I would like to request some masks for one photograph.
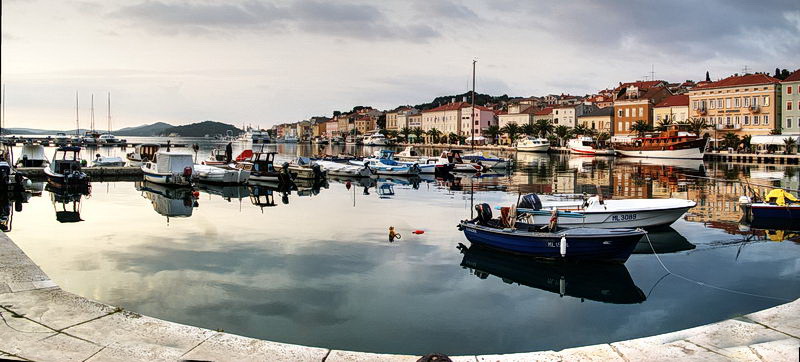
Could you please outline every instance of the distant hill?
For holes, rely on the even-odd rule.
[[[219,122],[211,121],[202,121],[204,122],[195,123],[187,125],[168,128],[160,132],[160,136],[167,136],[171,134],[175,134],[182,137],[202,137],[206,135],[218,135],[216,134],[226,135],[228,131],[231,131],[234,136],[238,135],[243,132],[235,126]]]
[[[2,134],[6,134],[29,135],[53,135],[58,132],[62,132],[64,131],[48,130],[37,129],[25,128],[3,128]],[[74,129],[72,132],[74,133]]]
[[[156,123],[134,127],[128,127],[117,130],[112,133],[118,136],[140,136],[142,137],[157,136],[167,129],[171,128],[175,126],[162,122],[156,122]]]
[[[455,95],[443,96],[436,97],[432,102],[415,105],[414,107],[421,110],[426,110],[450,103],[454,100],[458,102],[462,101],[471,102],[471,96],[472,92],[470,91],[464,93]],[[510,97],[507,95],[497,96],[493,96],[476,92],[475,101],[475,105],[483,106],[489,103],[495,103],[503,101],[508,101]]]

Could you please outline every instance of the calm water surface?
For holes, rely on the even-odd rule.
[[[63,204],[69,197],[45,191],[13,215],[12,239],[65,290],[154,317],[274,341],[371,352],[473,354],[502,353],[563,348],[635,338],[704,324],[777,305],[800,296],[800,249],[796,232],[750,229],[740,224],[736,200],[741,193],[740,185],[690,177],[704,176],[737,179],[747,175],[754,183],[798,188],[799,168],[776,166],[734,166],[700,162],[611,159],[519,154],[517,167],[507,174],[449,180],[385,179],[361,183],[332,180],[318,188],[308,186],[286,195],[265,188],[203,187],[196,205],[182,200],[183,195],[134,182],[94,182],[91,194]],[[666,274],[644,241],[624,266],[566,265],[533,262],[475,249],[460,252],[458,243],[469,244],[455,226],[459,220],[469,217],[472,202],[508,205],[516,201],[519,192],[600,192],[613,197],[678,197],[696,200],[699,205],[671,227],[649,234],[662,260],[672,271],[714,286],[701,286]],[[282,158],[319,152],[310,145],[279,145]],[[403,238],[390,244],[386,230],[393,225]],[[206,141],[188,140],[202,143],[201,159],[216,145]],[[127,150],[101,148],[100,153],[123,156]],[[244,146],[236,143],[235,154]]]

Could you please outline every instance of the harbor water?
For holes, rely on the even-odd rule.
[[[518,153],[514,169],[475,176],[338,180],[300,186],[286,194],[267,187],[200,186],[198,199],[177,191],[135,181],[93,182],[89,195],[65,195],[45,189],[12,214],[10,236],[63,290],[157,318],[266,340],[348,350],[408,354],[439,352],[452,355],[506,353],[565,348],[637,338],[702,325],[774,306],[800,297],[800,225],[780,225],[759,230],[742,223],[737,200],[744,190],[741,184],[722,180],[746,180],[763,191],[773,184],[798,190],[800,170],[797,166],[744,165],[682,160],[618,159]],[[473,248],[455,225],[470,216],[474,203],[510,206],[525,193],[600,193],[609,198],[687,198],[698,204],[672,226],[651,231],[639,245],[625,265],[541,262]],[[325,153],[366,154],[378,148],[283,144],[271,146],[282,160]],[[198,161],[226,143],[194,139],[178,140],[174,143],[201,144]],[[123,157],[128,150],[110,147],[83,151],[88,160],[96,153]],[[390,242],[388,228],[393,227],[403,237]],[[234,142],[234,156],[250,144]],[[666,267],[679,276],[668,274],[653,253],[653,247]]]

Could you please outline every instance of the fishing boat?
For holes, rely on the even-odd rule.
[[[542,196],[530,194],[522,197],[516,211],[527,216],[527,222],[536,225],[548,225],[554,217],[553,211],[557,212],[557,223],[560,227],[569,228],[582,227],[605,228],[651,228],[670,225],[697,204],[691,200],[673,198],[667,199],[613,199],[605,200],[598,196],[593,196],[585,198],[581,195],[568,195]]]
[[[88,187],[90,182],[90,177],[82,171],[83,163],[80,156],[81,148],[76,146],[63,146],[57,148],[50,164],[44,167],[44,172],[47,177],[49,182],[55,186],[62,187],[73,187],[77,188]]]
[[[479,216],[472,220],[461,221],[458,227],[472,244],[491,248],[510,253],[539,258],[562,260],[584,260],[623,263],[628,259],[638,242],[646,232],[640,229],[626,229],[574,228],[570,229],[552,228],[544,228],[534,225],[512,220],[508,223],[505,218],[493,219],[490,206],[486,204],[475,205]]]
[[[511,159],[505,158],[490,154],[486,156],[483,152],[480,151],[471,153],[462,156],[462,159],[471,163],[480,163],[488,168],[497,169],[504,169],[508,168],[511,164]]]
[[[395,159],[395,151],[389,150],[379,150],[373,152],[373,158],[365,158],[364,160],[373,163],[378,162],[385,165],[394,166],[416,166],[418,169],[418,174],[440,174],[451,170],[451,165],[440,163],[437,159],[431,158],[422,158],[412,161],[399,161]]]
[[[234,199],[241,200],[250,196],[250,192],[248,186],[242,184],[232,185],[207,183],[201,183],[196,186],[201,191],[211,195],[221,196],[226,201],[230,202]]]
[[[221,184],[238,185],[246,183],[250,175],[250,171],[244,170],[240,168],[223,168],[207,165],[199,165],[195,164],[193,167],[193,178],[200,182],[207,183]]]
[[[522,139],[518,140],[515,147],[517,151],[526,152],[547,152],[550,148],[550,141],[544,138],[538,138],[529,136]]]
[[[582,137],[577,137],[568,141],[567,146],[571,154],[578,154],[600,156],[614,156],[617,152],[613,149],[606,149],[600,148],[596,142],[591,137],[581,136]]]
[[[741,196],[739,200],[740,204],[746,213],[745,217],[753,223],[757,223],[765,221],[778,222],[782,222],[797,225],[800,221],[800,200],[790,193],[782,189],[775,188],[767,193],[762,201],[754,202],[748,196]]]
[[[363,139],[361,136],[353,135],[348,135],[345,139],[345,145],[359,145],[363,144]]]
[[[264,152],[263,149],[258,151],[253,151],[251,156],[245,160],[236,163],[236,168],[250,172],[249,182],[272,182],[278,185],[283,185],[287,186],[292,184],[292,177],[288,168],[290,164],[286,163],[279,169],[274,166],[275,152]]]
[[[312,145],[313,144],[320,145],[327,145],[329,142],[330,141],[326,138],[321,137],[317,137],[311,140]]]
[[[452,164],[452,172],[466,172],[470,173],[477,172],[481,172],[489,169],[479,161],[473,162],[465,161],[462,157],[463,150],[450,150],[448,151],[443,151],[438,159],[440,164]]]
[[[93,162],[93,167],[121,167],[126,165],[126,161],[120,157],[102,156],[100,154],[96,154],[96,156]]]
[[[43,145],[39,144],[24,144],[22,148],[19,160],[16,163],[15,167],[42,167],[47,166],[49,162],[45,154],[45,149]]]
[[[299,157],[289,164],[288,169],[294,179],[312,179],[317,180],[325,178],[325,171],[314,161],[306,157]]]
[[[21,173],[17,172],[13,165],[13,148],[8,144],[4,143],[0,143],[0,191],[10,192],[16,195],[21,196],[28,189],[32,188],[32,182]],[[31,193],[25,193],[29,195]]]
[[[385,146],[389,143],[387,138],[383,134],[376,132],[377,133],[370,134],[365,136],[362,141],[365,146]]]
[[[666,158],[689,159],[703,159],[704,153],[707,145],[708,139],[700,137],[689,131],[687,125],[679,124],[673,124],[665,131],[655,134],[647,134],[643,137],[633,138],[630,142],[616,144],[615,148],[621,156],[631,157]]]
[[[418,175],[420,172],[420,166],[416,163],[399,162],[391,159],[391,153],[394,151],[383,150],[376,153],[382,156],[370,158],[366,158],[362,160],[351,160],[349,163],[353,165],[362,165],[366,162],[374,172],[379,175],[409,176]]]
[[[145,162],[149,161],[154,160],[160,148],[159,144],[145,143],[134,146],[134,151],[126,155],[132,166],[138,166]]]
[[[561,297],[567,296],[606,303],[621,304],[641,303],[646,300],[646,295],[636,285],[625,265],[605,263],[556,263],[513,255],[474,245],[470,247],[459,245],[463,258],[460,266],[470,269],[475,276],[484,280],[490,275],[494,275],[505,283],[513,283],[546,291],[557,294]]]
[[[319,165],[320,165],[327,175],[331,176],[360,178],[363,177],[370,177],[376,174],[374,170],[371,169],[368,162],[360,166],[353,164],[346,164],[329,161],[320,160],[314,162]]]
[[[192,181],[194,164],[192,155],[187,153],[182,153],[167,151],[160,151],[155,155],[155,160],[145,162],[141,165],[141,169],[144,174],[144,180],[153,183],[172,186],[190,186]]]
[[[81,139],[82,145],[90,147],[95,146],[98,144],[98,140],[99,134],[97,135],[92,133],[92,132],[86,131],[88,132],[85,132]]]

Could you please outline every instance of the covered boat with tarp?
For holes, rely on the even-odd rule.
[[[745,217],[753,222],[766,221],[779,221],[795,223],[800,223],[800,200],[795,196],[786,190],[779,188],[775,188],[770,191],[764,196],[763,201],[755,202],[746,196],[740,197],[740,203],[745,211]]]
[[[19,158],[16,163],[16,167],[43,167],[49,164],[49,160],[45,154],[45,149],[43,145],[39,144],[24,144],[22,148]]]

